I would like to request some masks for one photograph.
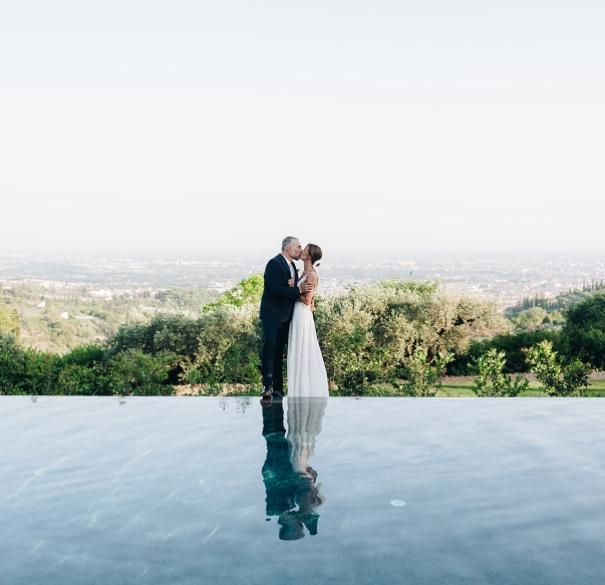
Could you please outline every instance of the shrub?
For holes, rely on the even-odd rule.
[[[188,383],[244,383],[255,384],[260,383],[260,328],[257,315],[258,309],[252,305],[237,307],[230,305],[221,305],[206,313],[199,320],[198,348],[193,356],[179,361],[183,371],[182,380]]]
[[[23,350],[17,344],[15,337],[11,335],[4,335],[0,334],[0,394],[10,394],[26,392],[23,388],[25,380],[25,359]]]
[[[108,342],[110,352],[116,354],[131,349],[138,349],[150,354],[156,354],[166,352],[176,353],[185,356],[192,356],[197,349],[200,326],[198,321],[181,316],[165,315],[157,315],[150,322],[145,324],[139,323],[122,326]]]
[[[490,339],[471,341],[467,351],[457,355],[448,368],[448,373],[452,375],[471,375],[475,373],[474,365],[480,357],[493,349],[499,352],[504,352],[506,358],[503,373],[521,373],[530,371],[526,359],[525,349],[546,340],[552,342],[556,348],[560,343],[560,333],[552,330],[539,330],[534,332],[524,331],[512,333],[499,334]]]
[[[24,365],[25,375],[22,388],[26,393],[33,394],[54,394],[56,391],[56,386],[57,378],[61,368],[61,357],[56,355],[42,352],[30,349],[26,349],[23,354],[25,360]]]
[[[67,366],[72,365],[86,367],[101,364],[105,361],[106,353],[105,348],[99,345],[91,344],[75,348],[63,356],[62,361],[62,365]]]
[[[118,395],[168,395],[173,393],[173,387],[167,383],[169,372],[175,359],[175,355],[167,354],[149,355],[138,349],[129,349],[112,357],[108,364],[107,379],[107,388],[110,393]]]
[[[427,350],[422,348],[417,348],[405,361],[407,373],[407,381],[406,388],[413,394],[420,396],[434,396],[439,388],[441,379],[445,372],[447,364],[453,358],[453,354],[449,353],[438,353],[435,357],[430,358]]]
[[[109,388],[105,371],[101,366],[91,364],[87,365],[70,364],[63,367],[60,371],[57,379],[56,390],[56,394],[75,395],[103,395],[112,393]]]
[[[589,383],[590,367],[576,358],[567,364],[562,363],[557,353],[549,341],[544,341],[527,350],[527,360],[533,372],[547,394],[558,396],[584,396]]]
[[[505,353],[492,348],[478,358],[473,365],[477,375],[475,382],[477,396],[516,396],[521,392],[527,389],[529,385],[529,381],[521,376],[513,377],[504,373],[506,361]]]

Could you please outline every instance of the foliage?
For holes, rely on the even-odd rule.
[[[14,336],[0,334],[0,394],[16,394],[21,393],[22,384],[25,376],[23,353],[18,347]]]
[[[453,375],[475,375],[474,365],[481,356],[493,349],[499,352],[504,352],[506,358],[503,373],[523,373],[529,371],[524,349],[546,340],[551,342],[557,348],[560,344],[560,333],[552,330],[538,330],[533,332],[521,331],[497,335],[489,339],[471,341],[467,351],[457,354],[454,360],[448,367],[448,374]]]
[[[197,350],[200,331],[199,321],[190,319],[179,315],[157,315],[147,323],[139,323],[122,326],[107,342],[111,353],[119,353],[131,349],[137,349],[153,355],[168,352],[184,356],[192,356]]]
[[[25,387],[30,394],[55,394],[55,389],[57,376],[60,370],[60,356],[30,349],[24,351],[25,363],[24,368],[26,373],[25,380]]]
[[[477,375],[475,382],[476,392],[478,396],[516,396],[529,387],[529,381],[521,376],[513,377],[504,373],[506,361],[505,353],[492,348],[482,355],[478,357],[474,364]]]
[[[80,365],[73,363],[64,366],[59,372],[55,389],[57,394],[74,395],[101,395],[110,394],[107,385],[107,380],[105,375],[105,371],[101,366],[92,364],[84,365]]]
[[[13,308],[8,306],[0,305],[0,335],[4,334],[13,336],[18,338],[20,334],[20,323],[19,314],[16,308]]]
[[[260,382],[260,330],[256,304],[238,307],[228,304],[217,306],[211,311],[205,313],[198,321],[199,330],[197,351],[191,356],[186,356],[179,362],[183,371],[182,380],[187,383],[199,384],[208,383],[245,383],[256,384]]]
[[[85,367],[93,366],[104,362],[106,357],[106,349],[102,346],[94,344],[90,344],[75,348],[65,355],[63,357],[61,361],[65,365],[73,365]]]
[[[10,311],[12,320],[19,313],[20,335],[15,334],[24,346],[54,353],[65,353],[81,345],[103,342],[114,334],[122,324],[147,322],[158,314],[173,315],[178,313],[191,319],[198,316],[204,304],[216,299],[216,293],[200,288],[157,290],[126,290],[100,291],[84,286],[75,287],[58,284],[47,286],[30,283],[18,283],[10,282],[0,288],[0,323],[6,311]],[[0,332],[6,332],[1,323]]]
[[[587,298],[583,302],[568,310],[566,314],[566,323],[561,331],[563,348],[568,356],[572,355],[583,361],[590,363],[597,369],[605,369],[605,292],[598,292]]]
[[[112,357],[108,365],[107,378],[107,388],[112,394],[121,395],[153,395],[172,394],[173,389],[167,382],[169,372],[176,356],[169,354],[148,355],[139,349],[128,349]]]
[[[561,348],[581,349],[594,357],[601,346],[588,344],[599,340],[603,310],[599,296],[590,297],[569,312],[570,318],[562,333],[541,328],[540,320],[545,318],[542,310],[517,314],[517,326],[526,318],[524,330],[510,333],[511,326],[498,313],[494,305],[476,300],[444,294],[435,282],[389,281],[383,283],[350,286],[342,293],[316,299],[315,321],[327,371],[333,390],[340,394],[366,393],[385,384],[398,385],[398,390],[423,396],[434,395],[446,368],[451,373],[477,373],[477,392],[482,395],[516,395],[526,387],[527,381],[507,375],[512,371],[526,371],[531,356],[531,367],[554,394],[573,394],[585,386],[587,366],[570,360]],[[186,315],[154,314],[146,323],[128,323],[118,328],[106,342],[78,346],[62,356],[25,348],[12,336],[0,337],[0,392],[23,393],[110,394],[170,394],[175,383],[199,384],[211,391],[225,385],[243,384],[253,386],[260,384],[259,357],[261,340],[258,307],[263,278],[254,274],[193,318]],[[540,346],[546,341],[553,353],[524,353],[523,348]],[[588,328],[591,336],[589,340],[580,337]]]
[[[329,299],[317,297],[315,303],[315,316],[317,330],[329,378],[344,388],[358,388],[379,375],[381,362],[387,350],[375,341],[373,326],[379,312],[378,307],[369,303],[367,299],[357,298],[352,288],[345,294]]]
[[[549,341],[544,341],[531,348],[527,349],[527,360],[533,372],[545,391],[550,395],[561,396],[584,396],[588,386],[591,368],[576,358],[567,364],[563,363]]]
[[[543,307],[533,307],[523,311],[512,317],[511,321],[514,325],[517,331],[534,331],[556,327],[564,323],[565,319],[560,311],[547,312]]]
[[[407,374],[407,380],[406,387],[410,393],[420,396],[434,396],[440,386],[440,381],[446,370],[446,366],[453,359],[453,354],[449,352],[443,353],[439,352],[431,358],[427,349],[418,346],[411,355],[406,357],[405,362]]]
[[[56,378],[60,368],[60,357],[52,354],[48,354],[30,349],[22,349],[17,343],[15,338],[11,336],[0,336],[0,393],[9,394],[49,394],[54,393]]]
[[[446,353],[461,351],[468,347],[472,338],[500,330],[504,325],[493,305],[464,298],[453,298],[442,294],[434,282],[388,281],[383,283],[364,286],[351,286],[342,294],[327,298],[317,298],[315,317],[318,333],[329,377],[341,388],[359,388],[369,383],[406,376],[409,363],[417,364],[418,350],[426,351],[426,360],[433,365]]]
[[[243,280],[235,287],[226,292],[219,300],[204,307],[204,312],[211,311],[217,307],[227,305],[239,307],[260,302],[264,288],[264,278],[262,274],[255,274]]]

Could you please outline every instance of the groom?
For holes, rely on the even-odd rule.
[[[298,278],[298,273],[293,261],[299,259],[302,253],[302,247],[298,238],[288,236],[282,242],[282,252],[267,262],[264,277],[264,288],[260,308],[260,319],[262,324],[263,338],[261,361],[263,384],[263,398],[268,399],[272,398],[281,399],[283,395],[283,353],[288,337],[290,324],[295,304],[299,299],[301,294],[309,292],[313,289],[313,285],[303,283],[299,289],[296,285]]]

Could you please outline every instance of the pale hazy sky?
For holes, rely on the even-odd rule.
[[[294,234],[333,250],[434,250],[605,249],[603,226],[605,203],[605,4],[601,1],[328,1],[104,1],[3,2],[0,14],[0,251],[211,252],[221,250],[273,250],[283,235]]]

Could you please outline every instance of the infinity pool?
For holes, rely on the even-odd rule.
[[[111,398],[1,397],[0,402],[0,581],[3,585],[234,584],[438,584],[601,585],[605,580],[605,401],[586,399],[339,399],[286,402],[263,409],[256,399],[174,398],[132,398],[123,403]]]

